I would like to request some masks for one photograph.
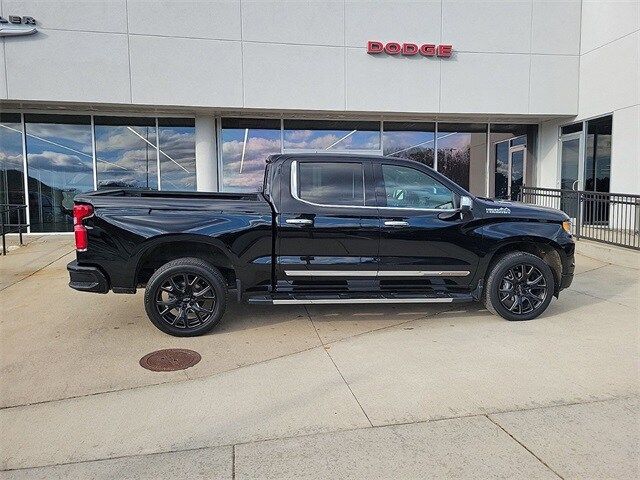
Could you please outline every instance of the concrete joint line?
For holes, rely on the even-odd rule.
[[[374,427],[368,415],[364,409],[362,405],[356,396],[340,370],[326,347],[314,323],[306,305],[304,305],[305,312],[306,312],[310,322],[317,335],[320,342],[325,352],[332,363],[337,372],[340,376],[354,399],[370,425],[370,426]]]
[[[496,420],[491,417],[491,414],[485,414],[484,416],[491,422],[504,432],[511,438],[521,446],[560,479],[564,480],[564,478],[557,472],[547,463],[543,460],[513,435],[509,432],[501,425]]]

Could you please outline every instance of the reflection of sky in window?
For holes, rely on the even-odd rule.
[[[261,129],[222,129],[222,191],[238,191],[253,192],[261,190],[264,176],[265,162],[269,155],[281,153],[281,130]]]
[[[127,126],[95,125],[97,171],[98,187],[104,187],[115,186],[157,189],[157,171],[156,138],[155,126]]]
[[[21,131],[22,127],[20,123],[4,122],[0,124],[0,203],[13,203],[22,204],[24,201],[24,184],[22,180],[23,161],[22,154],[22,136]]]
[[[434,133],[430,132],[408,131],[394,131],[390,132],[384,132],[384,155],[395,156],[410,158],[410,154],[420,150],[433,150],[434,146]]]
[[[36,123],[26,122],[27,169],[29,180],[29,208],[32,231],[62,231],[71,229],[71,211],[74,196],[79,193],[93,190],[93,164],[91,142],[91,124]]]
[[[195,127],[179,127],[159,126],[161,175],[162,188],[166,190],[196,191],[195,141]]]
[[[341,130],[284,130],[284,149],[334,150],[375,150],[380,149],[380,131]]]
[[[73,125],[42,123],[26,123],[27,164],[29,177],[49,187],[65,192],[67,196],[93,189],[93,165],[91,147],[91,125]]]

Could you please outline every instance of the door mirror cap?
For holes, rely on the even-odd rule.
[[[466,212],[470,212],[472,210],[473,206],[473,201],[471,197],[467,196],[461,196],[460,199],[460,206],[459,210],[464,213]]]

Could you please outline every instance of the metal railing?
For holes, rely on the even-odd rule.
[[[4,204],[0,204],[0,235],[2,238],[2,256],[6,255],[6,234],[13,233],[18,233],[20,245],[23,245],[23,232],[26,233],[28,225],[26,221],[26,205]]]
[[[572,232],[576,237],[634,249],[640,249],[640,195],[610,193],[529,187],[523,187],[518,200],[525,203],[554,208],[564,211],[572,220]]]

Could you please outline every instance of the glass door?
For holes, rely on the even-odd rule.
[[[509,153],[509,198],[513,201],[517,201],[524,185],[524,175],[526,168],[526,146],[520,144],[519,146],[511,147]]]
[[[578,132],[562,136],[560,141],[561,151],[561,176],[560,185],[562,190],[582,190],[581,170],[582,146],[582,133]],[[577,218],[579,206],[578,195],[566,192],[561,194],[561,201],[560,208],[572,218]]]
[[[495,198],[498,199],[517,201],[519,197],[525,182],[526,160],[526,143],[522,143],[522,138],[526,141],[526,137],[520,137],[514,139],[502,141],[495,144],[495,170],[494,174]]]

